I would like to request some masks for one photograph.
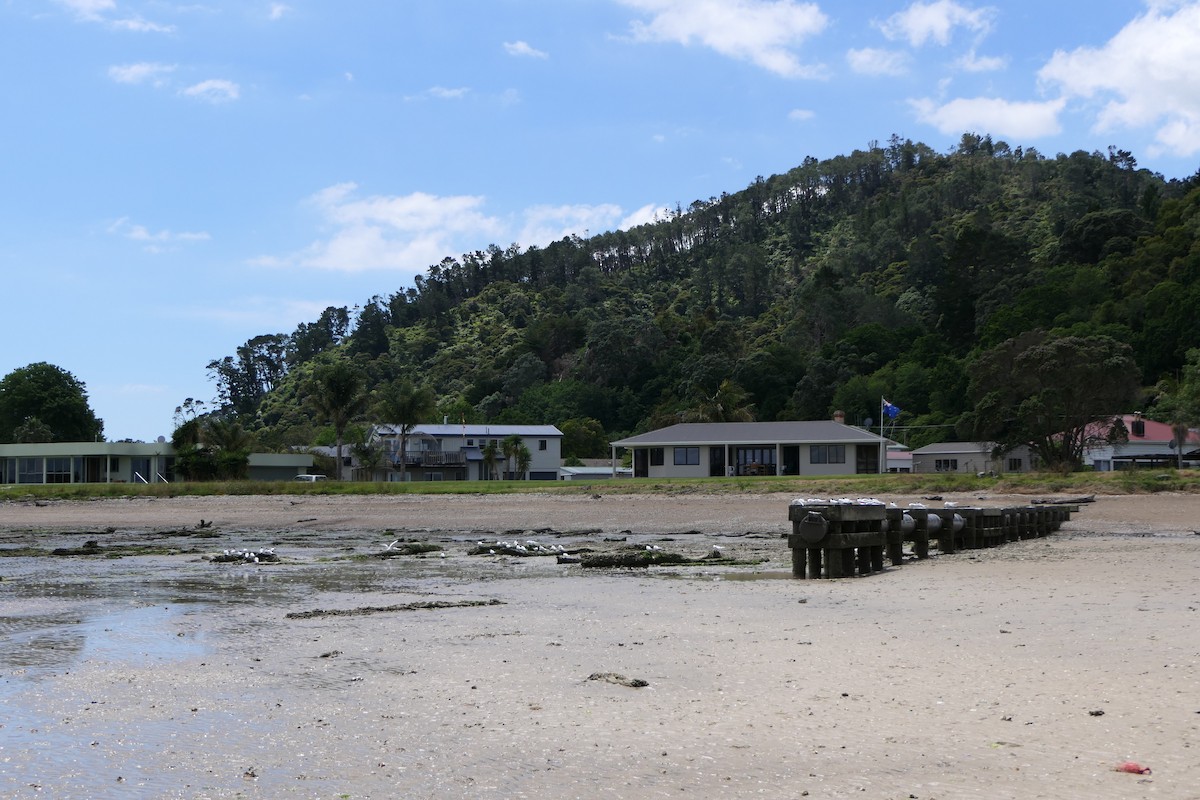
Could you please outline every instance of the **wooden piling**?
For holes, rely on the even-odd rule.
[[[789,515],[794,531],[788,537],[788,543],[793,552],[793,577],[820,578],[850,577],[883,570],[886,541],[886,509],[881,505],[831,503],[827,505],[791,505]]]

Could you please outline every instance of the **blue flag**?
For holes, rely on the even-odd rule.
[[[902,410],[898,406],[894,405],[885,399],[882,399],[882,409],[887,418],[892,419],[896,418]]]

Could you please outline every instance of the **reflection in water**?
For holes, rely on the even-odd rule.
[[[717,579],[728,581],[734,581],[751,582],[767,580],[793,580],[793,574],[789,571],[769,571],[747,572],[731,572],[722,573]]]
[[[141,606],[103,613],[81,619],[79,615],[33,615],[23,618],[7,617],[0,635],[0,667],[23,670],[26,677],[35,677],[53,670],[64,670],[84,660],[98,660],[111,663],[145,664],[191,657],[204,651],[199,643],[173,630],[173,623],[181,612],[173,606]]]
[[[67,664],[74,660],[83,649],[86,639],[85,633],[72,629],[45,630],[35,629],[5,635],[0,640],[0,670],[15,670],[33,667],[55,667]]]

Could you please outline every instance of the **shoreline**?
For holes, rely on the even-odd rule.
[[[202,521],[233,530],[477,530],[486,531],[547,528],[563,530],[597,529],[607,533],[629,530],[717,533],[735,531],[788,533],[787,507],[794,495],[784,493],[608,495],[596,494],[394,495],[304,495],[140,497],[75,500],[7,501],[0,505],[0,531],[119,527],[134,530],[189,527]],[[1200,527],[1200,494],[1158,494],[1154,495],[1097,495],[1076,514],[1073,524],[1118,532],[1152,531],[1191,532]],[[964,506],[1015,506],[1032,504],[1034,497],[1024,495],[951,493],[942,499]],[[915,501],[939,508],[941,502],[915,496],[880,497],[903,507]]]

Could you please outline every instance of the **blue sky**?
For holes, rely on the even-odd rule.
[[[650,220],[657,210],[738,190],[762,177],[901,135],[948,152],[967,130],[1053,154],[1118,146],[1166,177],[1189,177],[1200,162],[1200,2],[1113,0],[1105,2],[797,2],[793,0],[180,0],[0,0],[0,271],[5,289],[0,375],[38,360],[57,364],[84,382],[109,439],[169,437],[174,408],[187,397],[210,400],[215,392],[204,366],[257,334],[292,331],[328,306],[350,306],[404,289],[432,263],[494,244],[543,245],[570,233],[593,234]]]

